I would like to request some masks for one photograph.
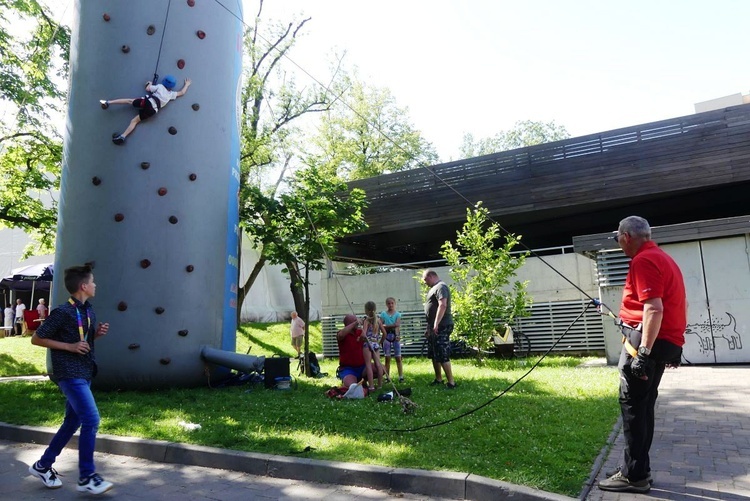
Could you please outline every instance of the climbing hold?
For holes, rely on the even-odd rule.
[[[98,177],[94,176],[92,179],[92,183],[96,186],[99,186],[101,183],[101,179]]]
[[[128,307],[126,302],[122,301],[118,303],[117,309],[120,311],[126,311]]]
[[[119,213],[115,214],[114,218],[116,222],[120,222],[124,220],[124,216],[122,213]]]
[[[195,173],[191,173],[189,176],[189,178],[191,181],[195,181],[197,179],[197,175]]]
[[[178,335],[184,337],[188,335],[188,330],[184,329],[179,331],[178,330]]]
[[[189,265],[187,266],[186,267],[186,271],[189,273],[194,271],[194,267],[193,265]]]
[[[195,4],[195,0],[187,0],[187,2],[188,6],[193,7]]]
[[[145,269],[146,268],[148,268],[151,264],[150,260],[146,259],[144,259],[140,261],[140,266]]]
[[[195,103],[191,106],[194,111],[198,111],[200,107],[201,106],[197,103]]]
[[[185,65],[185,63],[184,59],[179,59],[177,62],[177,66],[179,69],[183,69]]]
[[[103,16],[102,16],[105,22],[109,22],[111,18],[110,18],[109,14],[105,13],[104,12]]]
[[[163,357],[165,358],[160,359],[160,363],[163,365],[168,365],[171,361],[171,359],[167,357]]]
[[[154,26],[153,25],[149,25],[146,31],[148,35],[152,35],[154,34],[156,30]]]
[[[170,126],[168,130],[168,131],[171,135],[175,135],[177,134],[177,130],[174,126]]]
[[[158,190],[158,192],[159,196],[163,196],[167,194],[167,189],[164,187],[160,187]]]
[[[172,224],[176,224],[178,222],[178,218],[175,216],[170,216],[169,218],[169,222]]]
[[[155,311],[155,313],[159,315],[163,314],[165,310],[164,309],[163,307],[156,307],[154,311]]]
[[[204,39],[206,35],[204,31],[200,30],[199,29],[196,33],[199,39]]]
[[[145,170],[149,168],[150,167],[150,163],[148,162],[143,162],[140,164],[142,169]]]
[[[127,45],[124,45],[121,47],[121,51],[124,53],[129,53],[130,49],[131,48]]]
[[[133,344],[128,345],[128,349],[133,350],[140,348],[140,344],[136,343],[131,343]]]

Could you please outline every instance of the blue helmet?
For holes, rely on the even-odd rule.
[[[169,90],[170,90],[175,87],[176,83],[177,83],[175,77],[171,75],[167,75],[163,78],[162,83],[162,85]]]

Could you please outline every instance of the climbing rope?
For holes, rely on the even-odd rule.
[[[158,70],[163,44],[164,38],[166,31],[168,20],[171,4],[171,0],[168,0],[168,3],[166,11],[164,24],[162,30],[161,38],[158,53],[154,71],[153,83],[155,86],[158,82]]]

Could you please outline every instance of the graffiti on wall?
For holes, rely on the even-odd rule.
[[[721,323],[720,317],[712,317],[701,322],[693,324],[688,324],[685,335],[686,343],[693,339],[697,341],[701,353],[715,352],[716,347],[716,343],[725,343],[730,351],[739,350],[743,349],[741,336],[737,329],[737,322],[734,316],[728,312],[724,312],[728,319],[727,323]]]

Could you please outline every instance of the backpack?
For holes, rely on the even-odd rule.
[[[312,352],[308,352],[307,357],[308,355],[308,360],[310,368],[311,376],[317,378],[326,377],[328,373],[322,373],[319,362],[318,363],[317,356]]]

